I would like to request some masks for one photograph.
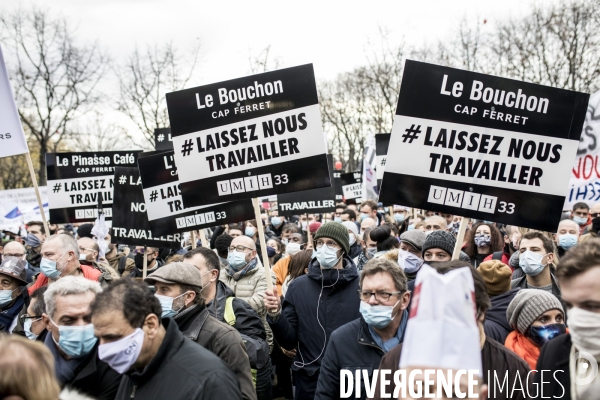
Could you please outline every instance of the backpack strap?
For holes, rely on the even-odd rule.
[[[233,303],[234,296],[233,296],[226,298],[226,301],[224,313],[224,318],[225,322],[232,326],[234,326],[236,322],[236,317],[234,312],[232,303]]]
[[[500,260],[501,262],[503,253],[502,251],[496,251],[498,252],[494,252],[492,256],[492,260]]]

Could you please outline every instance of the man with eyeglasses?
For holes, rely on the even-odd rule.
[[[101,283],[111,283],[121,278],[118,272],[113,268],[110,265],[106,260],[99,258],[100,249],[96,240],[88,237],[83,237],[77,240],[77,241],[80,252],[79,260],[80,264],[92,266],[102,272],[102,278],[100,279]]]
[[[266,319],[266,311],[263,300],[267,286],[267,282],[264,269],[258,257],[255,243],[250,237],[244,236],[240,236],[233,239],[230,246],[227,260],[229,264],[228,267],[221,269],[219,279],[233,291],[235,296],[247,302],[259,315],[265,327],[270,352],[272,351],[273,345],[273,335]]]
[[[357,268],[348,254],[350,249],[348,229],[336,221],[322,224],[314,236],[314,245],[317,253],[308,266],[308,273],[295,279],[288,289],[282,306],[277,288],[266,293],[264,304],[269,313],[269,321],[275,337],[280,345],[286,349],[298,349],[292,367],[295,385],[295,400],[314,399],[321,362],[332,332],[341,326],[360,317],[359,308],[360,300],[356,294],[359,287],[359,278]]]
[[[372,259],[367,263],[362,271],[358,293],[360,300],[360,318],[346,324],[335,330],[331,335],[328,347],[322,362],[315,399],[337,399],[340,392],[340,369],[350,370],[354,376],[356,370],[368,370],[372,371],[377,370],[384,354],[402,342],[408,319],[407,307],[410,299],[410,293],[407,289],[407,278],[403,271],[391,261],[386,259]],[[359,397],[355,387],[355,392],[349,397],[366,399],[366,393],[362,389]]]
[[[27,285],[25,267],[26,263],[24,260],[14,257],[6,257],[0,265],[0,332],[12,332],[17,322],[17,318],[25,302],[24,292]]]
[[[48,331],[46,329],[41,316],[46,312],[44,300],[44,294],[48,287],[46,286],[38,289],[33,293],[31,294],[29,304],[26,309],[26,313],[19,316],[21,324],[24,328],[23,333],[28,339],[33,340],[43,341]],[[13,335],[17,332],[13,331]]]

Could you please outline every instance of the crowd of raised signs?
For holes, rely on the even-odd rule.
[[[3,231],[0,283],[0,392],[2,399],[256,399],[419,398],[413,393],[395,394],[394,372],[416,368],[477,369],[479,378],[475,393],[478,398],[507,399],[549,398],[596,399],[600,392],[600,380],[592,365],[600,359],[600,204],[578,203],[564,214],[556,232],[545,232],[478,220],[469,220],[463,242],[455,245],[462,217],[365,200],[360,204],[337,203],[334,213],[279,216],[275,205],[262,213],[268,260],[263,259],[256,220],[204,229],[205,243],[190,234],[179,250],[109,244],[111,237],[97,238],[92,224],[50,225],[47,233],[42,222],[32,221],[26,224],[27,236]],[[265,266],[271,265],[272,290],[268,289]],[[453,260],[454,247],[462,249]]]

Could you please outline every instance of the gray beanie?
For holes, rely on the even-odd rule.
[[[400,235],[401,242],[405,242],[409,244],[417,250],[421,251],[426,238],[426,234],[422,231],[417,229],[413,229],[405,232]]]
[[[549,310],[557,309],[564,313],[564,311],[561,303],[555,295],[540,289],[520,289],[507,308],[506,316],[509,323],[512,328],[518,330],[522,335],[531,326],[536,319]]]
[[[427,235],[424,243],[422,247],[423,254],[426,250],[434,248],[439,248],[447,252],[451,257],[455,246],[456,240],[452,234],[448,232],[439,230],[437,231],[433,231]]]

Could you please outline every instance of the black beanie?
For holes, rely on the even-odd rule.
[[[439,230],[437,231],[433,231],[429,234],[427,236],[423,245],[422,249],[423,255],[426,250],[434,248],[439,248],[447,252],[451,256],[452,256],[456,242],[456,240],[452,234],[448,232]]]

